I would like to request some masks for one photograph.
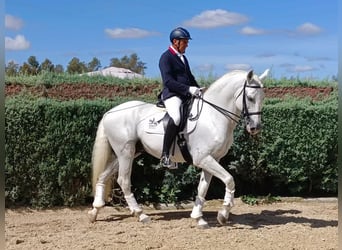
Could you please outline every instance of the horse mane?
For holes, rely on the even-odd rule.
[[[247,72],[243,70],[234,70],[225,74],[219,78],[215,81],[209,86],[208,91],[220,91],[227,86],[234,83],[236,82],[231,80],[237,77],[239,77],[242,75],[246,80],[247,74]]]

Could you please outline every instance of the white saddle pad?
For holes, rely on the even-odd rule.
[[[163,134],[165,133],[164,128],[163,119],[166,114],[166,110],[164,108],[160,108],[156,107],[155,112],[151,112],[153,113],[144,118],[141,122],[143,126],[145,132],[151,134]],[[192,132],[195,128],[197,123],[197,121],[190,121],[188,118],[187,124],[183,131],[184,134],[188,134]]]

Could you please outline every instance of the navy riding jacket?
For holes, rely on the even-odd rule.
[[[179,96],[184,102],[190,95],[189,91],[189,87],[192,86],[199,87],[190,69],[188,61],[184,55],[184,64],[178,55],[170,48],[162,54],[159,62],[159,66],[163,83],[163,89],[161,95],[162,100],[165,100],[173,96]]]

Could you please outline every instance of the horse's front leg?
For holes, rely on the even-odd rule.
[[[225,194],[224,198],[223,207],[222,209],[218,211],[217,219],[220,224],[223,225],[227,223],[229,215],[229,213],[234,204],[234,199],[235,185],[234,180],[231,174],[222,167],[212,156],[208,155],[202,159],[198,165],[200,167],[219,179],[225,184]]]
[[[205,199],[212,177],[212,175],[206,171],[202,170],[201,175],[198,187],[198,194],[197,194],[194,206],[192,210],[191,217],[192,218],[196,219],[198,224],[198,227],[203,228],[207,228],[209,227],[207,222],[203,219],[203,215],[202,210],[204,205]]]
[[[222,209],[218,211],[217,219],[218,221],[221,225],[225,225],[227,223],[230,211],[234,205],[234,194],[235,190],[233,189],[226,188],[224,200],[223,207]]]

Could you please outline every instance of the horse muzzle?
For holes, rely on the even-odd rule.
[[[261,130],[261,124],[253,125],[247,124],[246,128],[249,134],[254,135],[258,134]]]

